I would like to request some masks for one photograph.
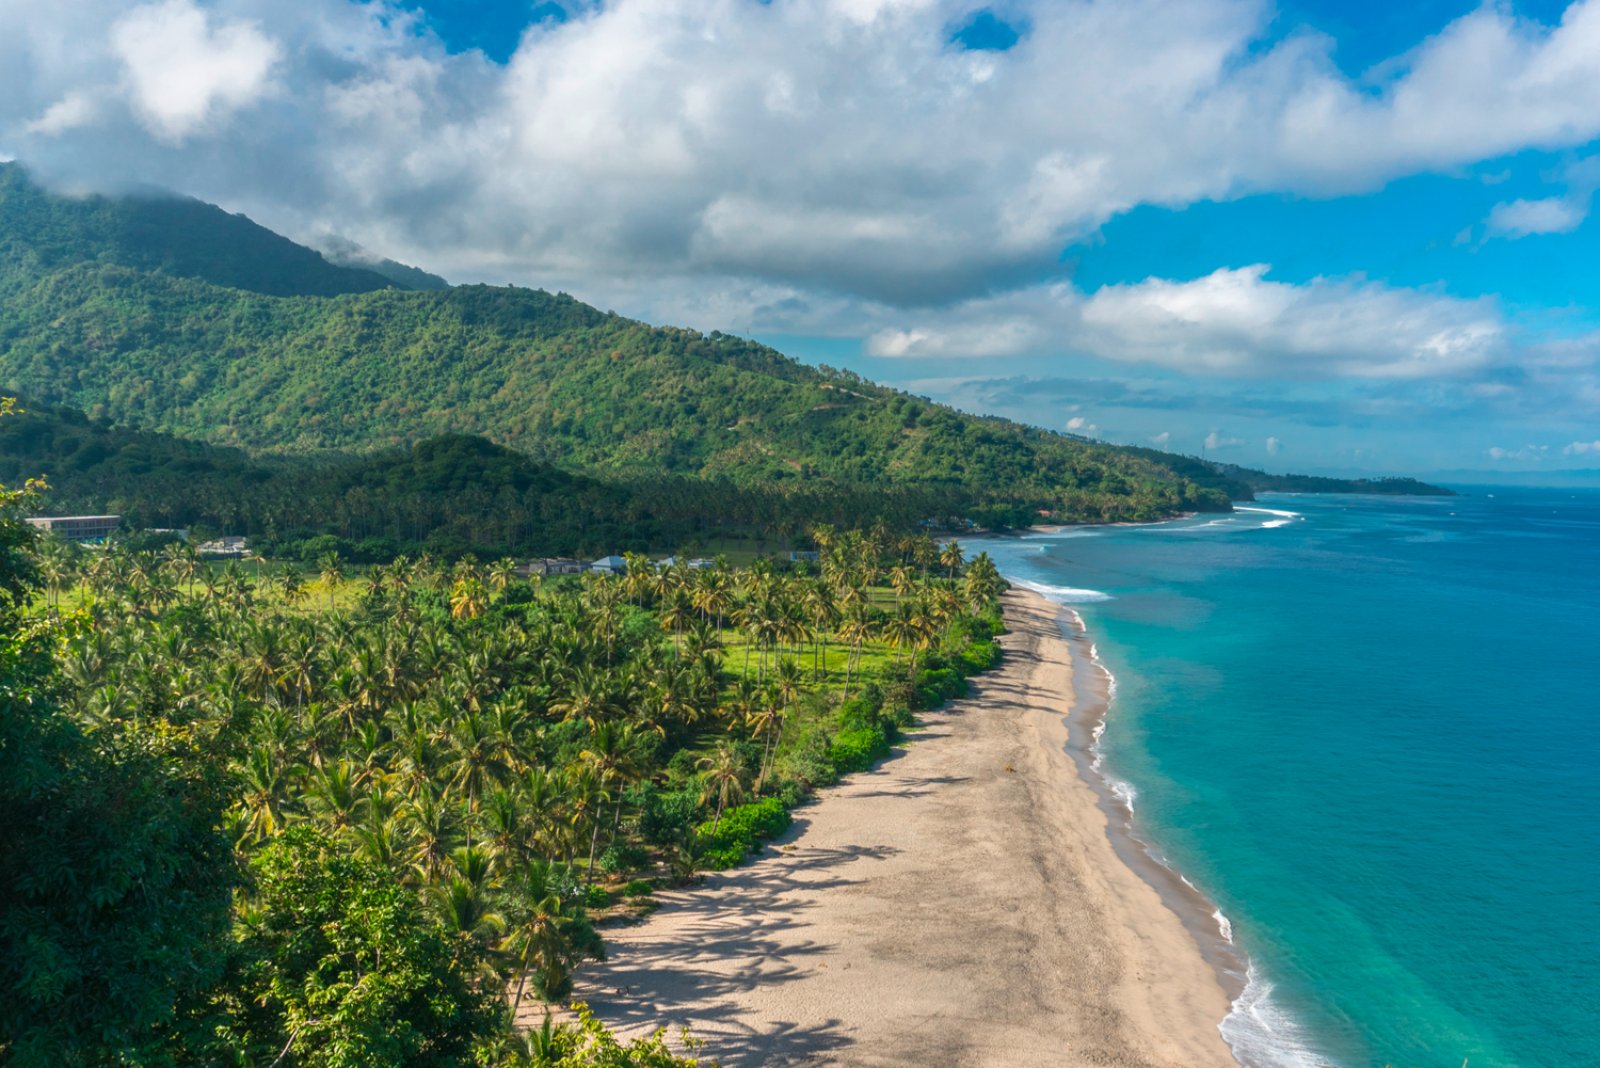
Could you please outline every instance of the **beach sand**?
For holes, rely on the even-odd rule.
[[[1228,996],[1176,914],[1115,854],[1096,795],[1064,750],[1073,663],[1057,624],[1057,606],[1016,589],[1005,597],[1005,665],[973,680],[972,696],[922,717],[926,729],[875,771],[854,776],[796,813],[795,826],[754,861],[689,890],[659,894],[663,907],[638,927],[605,930],[610,961],[581,968],[574,996],[625,1037],[683,1024],[706,1043],[703,1054],[731,1068],[777,1065],[1235,1066],[1216,1028],[1229,1009]]]

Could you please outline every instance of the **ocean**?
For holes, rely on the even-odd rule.
[[[1205,938],[1232,936],[1243,990],[1223,1033],[1247,1066],[1549,1068],[1600,1065],[1600,490],[1475,489],[1456,499],[1272,495],[1231,515],[969,542],[968,551],[988,550],[1006,575],[1076,610],[1115,688],[1100,745],[1103,769],[1132,801],[1132,831],[1161,861],[1201,890],[1218,912],[1190,917]]]

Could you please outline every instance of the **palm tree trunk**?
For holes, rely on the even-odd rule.
[[[600,822],[597,818],[591,838],[591,846],[586,873],[586,884],[592,886],[593,880],[593,870],[595,862],[598,838],[600,827]]]

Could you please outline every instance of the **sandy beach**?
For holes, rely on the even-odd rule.
[[[624,1036],[682,1023],[706,1043],[704,1054],[731,1068],[775,1065],[1218,1066],[1235,1065],[1216,1028],[1229,1009],[1228,996],[1176,914],[1115,854],[1096,795],[1064,749],[1072,691],[1072,656],[1058,629],[1056,606],[1029,592],[1006,594],[1005,664],[973,682],[972,696],[924,717],[925,730],[876,771],[855,776],[800,811],[790,832],[742,869],[709,877],[702,887],[660,895],[661,909],[638,927],[605,930],[611,960],[581,969],[575,995]]]

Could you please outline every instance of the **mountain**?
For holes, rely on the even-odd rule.
[[[998,419],[971,415],[831,369],[808,367],[762,345],[731,336],[647,325],[545,291],[477,286],[403,290],[372,270],[341,265],[221,209],[179,197],[69,198],[44,191],[17,166],[0,167],[0,390],[88,412],[91,419],[154,430],[264,456],[305,457],[406,449],[425,439],[456,434],[483,438],[536,464],[613,483],[668,479],[681,488],[697,480],[784,496],[787,516],[797,500],[885,500],[893,513],[916,506],[926,515],[982,515],[1007,523],[1042,514],[1059,521],[1149,520],[1189,510],[1220,510],[1252,491],[1243,479],[1191,458],[1095,443]],[[334,256],[349,261],[372,256],[344,242]]]
[[[17,164],[0,164],[0,259],[7,264],[6,274],[45,273],[72,265],[95,264],[108,265],[277,296],[333,296],[389,288],[394,282],[373,270],[335,265],[320,255],[246,219],[195,199],[162,193],[121,197],[56,195],[45,191]]]

